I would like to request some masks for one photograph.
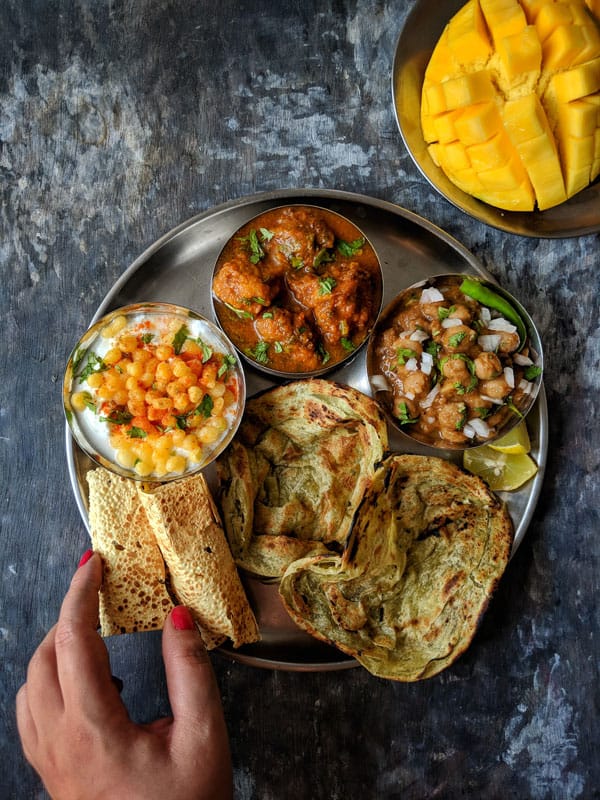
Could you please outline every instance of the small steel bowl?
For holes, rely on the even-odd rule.
[[[164,483],[193,474],[205,468],[227,447],[236,432],[242,417],[246,394],[245,376],[233,346],[218,327],[195,311],[172,304],[152,302],[130,305],[113,310],[93,324],[80,339],[69,357],[63,383],[63,407],[70,430],[78,446],[98,464],[122,476],[147,482]],[[200,446],[193,460],[188,457],[185,469],[170,472],[139,474],[133,465],[124,465],[117,460],[116,451],[109,442],[110,427],[114,427],[103,414],[103,399],[97,397],[94,388],[89,385],[87,379],[90,374],[103,372],[109,366],[102,360],[116,343],[116,337],[130,332],[149,347],[159,343],[175,345],[175,354],[180,352],[186,338],[196,341],[202,351],[199,357],[206,365],[211,357],[217,356],[227,375],[227,381],[235,399],[226,409],[224,415],[226,426],[212,443]],[[210,420],[214,403],[208,387],[205,391],[211,399],[200,408],[199,414]],[[174,427],[186,430],[191,412],[180,414]],[[146,439],[148,433],[132,426],[128,435],[134,438]],[[124,406],[122,411],[111,411],[112,419],[124,419],[131,415]],[[186,454],[177,446],[172,449],[172,454]],[[79,403],[74,403],[75,394],[79,394]],[[164,432],[157,422],[159,436]],[[82,406],[82,393],[87,393]]]
[[[339,243],[365,240],[360,252],[374,274],[372,312],[363,338],[358,342],[346,344],[347,349],[336,357],[323,348],[323,360],[318,366],[309,370],[297,370],[286,367],[286,347],[277,341],[266,344],[261,358],[256,345],[263,344],[254,327],[256,317],[240,309],[236,309],[220,300],[213,289],[211,296],[214,318],[245,361],[252,369],[276,379],[285,380],[304,379],[323,375],[352,361],[365,345],[381,310],[383,299],[383,277],[380,261],[374,248],[368,238],[356,224],[340,214],[324,207],[308,204],[279,205],[253,217],[242,226],[228,239],[215,263],[211,283],[212,287],[219,271],[229,259],[237,241],[248,238],[251,232],[255,234],[269,230],[269,224],[274,225],[278,217],[288,210],[305,209],[316,212],[323,217],[336,236],[336,246],[329,249],[334,258],[338,251]],[[257,338],[253,350],[242,343],[240,325]],[[278,295],[265,310],[265,316],[278,307],[280,299]],[[301,303],[293,302],[294,308],[302,309]],[[254,267],[262,259],[255,255]],[[248,261],[253,255],[249,252]],[[359,252],[357,259],[362,258]]]
[[[464,0],[417,0],[407,17],[398,39],[393,66],[392,91],[395,113],[401,137],[414,163],[433,188],[457,208],[481,222],[512,234],[544,238],[561,238],[592,234],[600,231],[600,179],[565,202],[547,210],[527,212],[506,211],[489,205],[462,191],[449,180],[441,169],[433,162],[422,134],[420,118],[421,94],[425,71],[431,55],[446,24],[464,4]]]
[[[382,311],[368,344],[367,353],[367,372],[372,394],[384,411],[392,428],[408,440],[439,450],[459,451],[492,443],[505,435],[525,418],[534,405],[542,384],[543,366],[542,346],[538,332],[529,314],[515,297],[494,283],[472,275],[454,274],[441,274],[417,283],[400,292]],[[394,399],[391,383],[383,373],[378,353],[384,332],[392,327],[399,332],[402,328],[401,322],[394,326],[394,321],[400,312],[407,308],[407,302],[419,302],[423,290],[429,288],[442,290],[446,287],[460,285],[465,277],[474,280],[508,302],[524,323],[526,334],[526,344],[532,365],[540,370],[540,374],[527,380],[526,393],[519,392],[518,413],[510,412],[508,406],[502,413],[507,416],[495,427],[492,434],[486,437],[472,431],[479,426],[478,422],[466,428],[472,436],[461,442],[452,442],[447,439],[434,438],[415,430],[409,421],[403,425],[393,411]],[[434,377],[432,385],[441,384],[438,363],[435,358],[432,373]],[[419,404],[416,413],[433,415],[433,411],[427,412],[425,407]],[[477,415],[470,413],[470,406],[466,404],[466,421]],[[514,371],[525,371],[526,367],[518,364]],[[474,390],[460,385],[463,394]],[[423,362],[418,360],[414,371],[421,369]],[[422,341],[421,346],[425,349],[430,338]],[[519,382],[514,375],[517,388]]]

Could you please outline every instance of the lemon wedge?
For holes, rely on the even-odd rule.
[[[489,445],[492,449],[503,453],[514,454],[525,454],[530,452],[531,446],[529,435],[525,422],[522,421],[504,436]]]
[[[501,452],[487,445],[464,451],[463,465],[466,470],[482,478],[493,491],[514,491],[523,485],[537,473],[538,469],[537,465],[528,453],[515,453]]]

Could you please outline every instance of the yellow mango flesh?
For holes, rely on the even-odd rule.
[[[596,15],[600,0],[469,0],[449,22],[431,56],[424,78],[421,111],[422,130],[432,158],[454,184],[467,193],[505,210],[545,210],[565,201],[597,178],[600,172],[600,24]]]

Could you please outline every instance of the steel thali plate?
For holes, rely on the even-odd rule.
[[[279,205],[296,204],[318,205],[344,215],[360,227],[376,249],[382,264],[384,283],[384,306],[401,290],[432,275],[451,272],[463,272],[494,280],[472,254],[457,241],[428,221],[391,203],[356,194],[332,190],[273,191],[237,200],[199,214],[163,236],[128,267],[103,300],[91,322],[113,309],[139,301],[163,301],[187,306],[212,319],[211,278],[215,262],[227,239],[240,227],[256,215]],[[236,660],[253,666],[300,671],[329,671],[356,666],[357,661],[299,630],[288,616],[279,599],[276,582],[259,580],[242,575],[260,627],[262,641],[236,649],[224,645],[220,651]],[[503,495],[515,527],[514,552],[522,541],[536,506],[541,488],[548,445],[547,406],[543,386],[528,419],[533,456],[540,470],[522,489]],[[66,427],[66,450],[70,479],[81,518],[88,525],[88,500],[86,474],[95,464],[77,447]],[[353,361],[327,375],[328,379],[351,385],[366,394],[371,394],[366,372],[366,351],[364,347]],[[390,429],[390,446],[393,451],[431,455],[431,449],[402,439]],[[248,397],[275,384],[269,379],[245,365]],[[205,474],[212,489],[216,488],[214,469],[208,466]],[[448,459],[458,460],[458,455],[447,454]]]

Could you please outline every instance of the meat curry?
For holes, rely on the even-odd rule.
[[[270,210],[251,220],[232,237],[223,250],[216,265],[212,288],[216,314],[225,332],[242,353],[269,370],[296,373],[320,371],[346,359],[363,343],[373,326],[381,306],[382,288],[381,268],[375,252],[360,230],[344,217],[325,209],[309,206],[288,206]]]

